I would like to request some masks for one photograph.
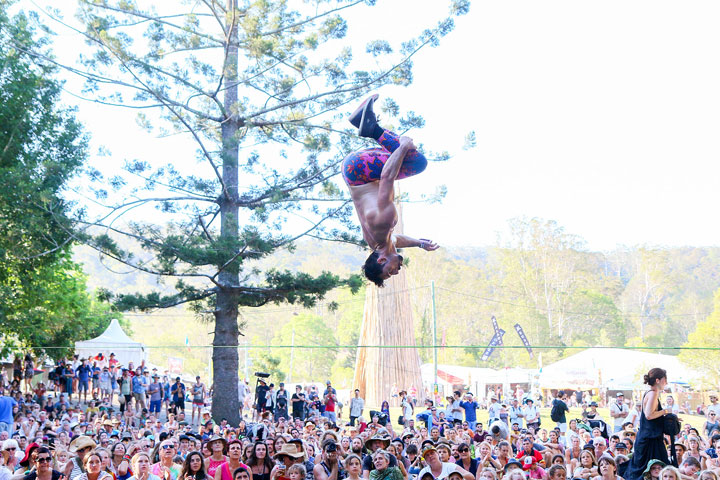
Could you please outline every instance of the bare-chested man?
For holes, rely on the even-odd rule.
[[[364,101],[356,111],[350,116],[349,121],[359,129],[359,136],[375,139],[382,147],[368,148],[354,152],[345,158],[342,167],[343,177],[349,188],[361,225],[364,238],[373,251],[364,264],[363,271],[368,279],[380,287],[392,275],[398,274],[402,265],[403,257],[397,253],[397,248],[418,247],[430,251],[436,250],[439,246],[427,239],[416,239],[403,235],[394,235],[393,231],[398,219],[397,211],[394,204],[394,181],[421,173],[427,167],[427,160],[415,147],[411,138],[404,136],[400,137],[380,127],[373,111],[373,104],[379,95],[373,95]]]

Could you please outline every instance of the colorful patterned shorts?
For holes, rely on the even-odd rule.
[[[344,160],[342,166],[342,174],[347,186],[357,186],[380,180],[382,169],[390,156],[399,146],[399,137],[395,134],[386,130],[377,141],[382,147],[369,148],[356,151],[347,156]],[[417,149],[407,153],[396,179],[406,178],[423,172],[427,165],[427,160]]]

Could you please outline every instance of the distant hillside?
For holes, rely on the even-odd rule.
[[[349,244],[334,242],[323,242],[312,239],[297,242],[294,254],[282,249],[271,257],[258,262],[247,263],[247,267],[257,267],[263,270],[271,268],[303,271],[313,274],[326,270],[339,275],[347,275],[351,273],[358,273],[369,252]],[[171,294],[173,281],[166,279],[158,279],[153,276],[135,270],[107,257],[103,258],[93,249],[83,245],[75,247],[73,259],[82,264],[85,272],[89,277],[88,285],[92,289],[103,287],[117,293],[141,292],[146,293],[156,289]],[[481,266],[487,261],[487,249],[476,247],[454,247],[446,250],[453,259],[472,265]],[[125,244],[122,248],[129,248],[139,258],[146,256],[145,252],[132,249],[130,244]]]
[[[672,347],[684,344],[697,323],[712,311],[712,295],[720,286],[720,247],[651,248],[647,247],[620,248],[611,252],[592,252],[579,249],[571,242],[535,235],[509,246],[481,248],[469,247],[444,248],[432,253],[407,248],[404,253],[410,262],[406,270],[417,344],[431,346],[433,328],[429,282],[435,281],[438,342],[444,345],[458,345],[462,347],[440,349],[440,362],[476,366],[535,366],[535,362],[521,349],[506,350],[483,363],[479,357],[493,333],[488,319],[494,315],[506,333],[505,345],[521,345],[513,326],[520,322],[532,346],[559,346],[542,351],[545,364],[571,353],[562,346],[615,346],[662,347],[665,353],[678,354]],[[362,315],[364,293],[353,296],[345,290],[331,292],[326,300],[308,311],[293,305],[268,305],[258,309],[241,308],[242,342],[254,345],[286,345],[289,341],[288,326],[302,318],[303,325],[323,326],[317,331],[295,331],[296,342],[347,345],[357,344]],[[206,371],[210,350],[196,347],[212,343],[212,324],[202,322],[181,307],[152,315],[126,314],[133,324],[133,337],[150,345],[177,345],[173,348],[150,349],[153,362],[164,364],[168,357],[185,358],[192,371]],[[359,270],[368,253],[348,244],[307,240],[298,243],[295,252],[282,251],[249,267],[297,270],[315,274],[327,270],[343,276]],[[103,287],[119,293],[160,291],[171,293],[174,279],[160,281],[108,260],[100,261],[95,252],[78,247],[74,258],[83,263],[91,288]],[[355,348],[312,360],[324,364],[320,370],[344,379],[353,368]],[[284,358],[285,353],[271,349],[248,351],[248,362],[265,362],[274,355]],[[340,304],[338,312],[326,307],[330,300]],[[421,358],[429,361],[431,349],[421,349]]]

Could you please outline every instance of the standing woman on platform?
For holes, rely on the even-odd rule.
[[[673,413],[668,409],[662,409],[660,399],[660,394],[665,388],[667,384],[666,370],[659,368],[652,368],[644,377],[644,383],[650,385],[650,390],[644,394],[642,401],[642,407],[639,428],[634,447],[634,452],[624,476],[627,480],[636,480],[641,479],[645,468],[650,460],[657,459],[669,465],[668,453],[664,443],[663,426],[665,414]]]

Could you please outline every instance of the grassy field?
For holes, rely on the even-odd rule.
[[[696,415],[679,415],[683,422],[683,424],[687,423],[696,428],[703,434],[702,428],[706,419],[702,416]],[[541,411],[541,424],[543,428],[551,428],[555,426],[555,422],[550,419],[550,408],[543,408]],[[603,419],[612,427],[613,423],[612,418],[609,413],[609,409],[605,408],[598,408],[598,411]],[[390,407],[392,426],[397,426],[397,420],[401,413],[400,407]],[[488,410],[478,409],[478,421],[482,423],[487,429],[488,421]],[[574,418],[581,418],[582,408],[571,408],[570,412],[567,416],[568,420]],[[376,407],[372,407],[365,410],[366,414],[370,410],[380,410]],[[344,419],[347,420],[347,414],[343,411]]]

